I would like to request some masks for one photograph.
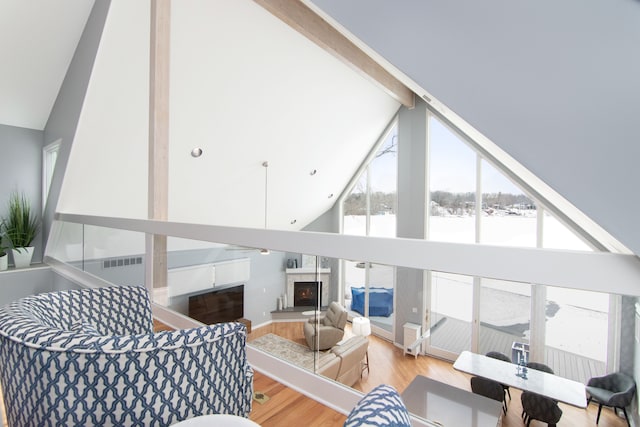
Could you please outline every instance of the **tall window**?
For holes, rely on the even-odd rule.
[[[527,343],[534,347],[537,361],[550,365],[557,374],[583,382],[604,373],[608,354],[608,337],[615,322],[609,310],[611,296],[591,292],[482,278],[431,272],[426,276],[430,300],[430,326],[436,326],[442,317],[448,319],[434,331],[426,351],[449,358],[469,347],[477,352],[499,351],[509,355],[514,342]],[[473,145],[434,116],[429,114],[428,180],[430,199],[428,239],[460,243],[478,243],[492,245],[590,251],[590,246],[574,232],[553,216],[500,170],[487,161]]]
[[[432,117],[429,123],[429,187],[430,193],[429,226],[429,239],[434,240],[461,243],[475,243],[475,227],[476,153],[452,131],[436,118]]]
[[[505,246],[536,247],[537,212],[534,202],[521,190],[494,167],[482,159],[481,166],[482,210],[479,234],[481,243]]]
[[[42,186],[42,206],[44,211],[46,205],[48,196],[52,178],[56,163],[61,140],[55,142],[48,145],[43,148],[43,170],[42,175],[43,179]]]
[[[397,151],[398,145],[397,126],[393,126],[381,141],[375,153],[362,171],[350,193],[343,202],[343,234],[383,237],[396,237],[397,175]],[[369,300],[372,293],[381,294],[394,294],[394,268],[382,265],[353,261],[344,261],[345,304],[352,317],[364,316],[370,319],[373,329],[381,335],[391,337],[393,326],[393,314],[387,310],[382,314],[369,312]]]

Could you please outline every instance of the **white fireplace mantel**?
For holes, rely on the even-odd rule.
[[[329,292],[329,286],[331,269],[327,268],[322,268],[318,269],[309,267],[304,267],[302,268],[289,268],[285,270],[286,276],[286,288],[287,302],[288,306],[292,307],[294,303],[294,283],[297,282],[320,281],[322,284],[322,297],[321,306],[328,306]]]

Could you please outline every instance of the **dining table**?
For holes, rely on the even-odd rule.
[[[556,375],[528,368],[468,351],[463,351],[454,363],[453,368],[459,371],[497,381],[502,384],[522,390],[539,394],[561,402],[581,408],[587,408],[586,392],[585,385],[581,383]]]

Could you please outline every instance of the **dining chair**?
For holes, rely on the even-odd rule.
[[[547,423],[549,427],[555,427],[562,415],[562,411],[559,407],[556,401],[547,397],[528,391],[523,391],[521,395],[521,399],[523,410],[525,416],[524,418],[526,426],[529,426],[532,420],[536,420]]]
[[[630,425],[629,419],[627,415],[626,408],[632,401],[636,390],[636,385],[634,379],[630,376],[621,372],[617,372],[600,377],[591,378],[587,383],[586,389],[589,396],[587,406],[593,400],[599,404],[596,422],[598,425],[602,407],[607,406],[622,409],[629,427]]]
[[[526,366],[527,366],[527,368],[536,370],[544,372],[551,374],[554,374],[554,371],[547,365],[542,363],[536,362],[528,362]]]
[[[527,368],[544,372],[551,374],[554,374],[554,371],[547,365],[542,363],[536,362],[528,362],[526,366],[527,366]],[[522,413],[522,417],[525,418],[525,423],[526,421],[526,413],[524,409],[523,409]]]
[[[488,357],[507,362],[512,363],[512,361],[510,357],[500,352],[496,351],[491,351],[485,354]],[[505,393],[509,395],[509,400],[511,400],[511,396],[509,386],[504,384],[501,384]],[[506,401],[505,399],[505,403],[506,405]]]
[[[481,395],[497,401],[501,402],[504,414],[506,415],[507,409],[506,399],[504,390],[499,382],[485,378],[476,376],[471,378],[471,388],[473,393]]]

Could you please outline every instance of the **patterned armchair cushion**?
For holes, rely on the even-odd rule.
[[[411,427],[411,421],[407,408],[394,387],[383,384],[378,386],[364,396],[352,410],[344,424],[344,427],[374,426]]]
[[[214,413],[227,413],[246,417],[251,409],[253,371],[246,360],[246,327],[239,323],[228,323],[185,330],[152,333],[153,325],[147,290],[141,287],[118,286],[106,288],[57,292],[24,298],[0,310],[0,374],[9,424],[13,426],[44,425],[168,425],[193,416]],[[71,330],[79,325],[83,331]],[[96,333],[87,329],[95,326]]]
[[[90,323],[85,321],[80,321],[82,322],[73,323],[75,324],[71,325],[70,330],[75,332],[80,333],[97,336],[101,335],[100,334],[96,328]]]

